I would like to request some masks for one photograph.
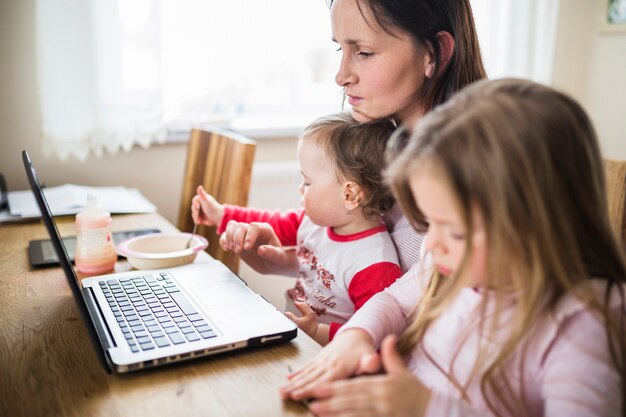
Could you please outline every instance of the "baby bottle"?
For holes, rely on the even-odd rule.
[[[112,221],[110,213],[102,208],[98,203],[95,194],[88,194],[87,199],[87,204],[84,210],[77,214],[75,222],[77,233],[77,238],[75,256],[75,264],[79,272],[89,275],[95,275],[105,273],[113,270],[117,257],[115,246],[111,234],[111,225]]]

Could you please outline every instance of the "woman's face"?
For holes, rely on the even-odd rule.
[[[341,65],[336,76],[336,83],[345,88],[347,100],[352,107],[353,117],[360,122],[387,117],[392,117],[402,124],[412,125],[422,114],[421,104],[415,101],[415,94],[422,85],[429,58],[427,49],[417,45],[407,33],[397,30],[394,37],[377,26],[371,12],[363,4],[359,10],[358,0],[334,0],[331,11],[331,21],[333,40],[339,44],[342,55]]]

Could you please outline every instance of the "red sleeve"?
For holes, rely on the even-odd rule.
[[[297,231],[305,214],[303,209],[295,210],[290,210],[283,213],[277,210],[273,211],[242,207],[225,204],[222,221],[217,230],[218,234],[224,233],[227,223],[231,220],[248,223],[257,222],[262,222],[269,223],[274,230],[282,245],[289,246],[293,246],[297,244]]]
[[[371,265],[355,274],[350,283],[348,289],[349,296],[355,306],[355,311],[359,309],[368,300],[374,295],[386,288],[402,276],[402,271],[399,265],[389,262],[383,262]],[[342,325],[338,323],[334,322],[330,324],[329,336],[329,340],[331,340]]]

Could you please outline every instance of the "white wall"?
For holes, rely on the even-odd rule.
[[[560,0],[561,8],[557,36],[554,75],[554,85],[575,97],[586,109],[593,121],[605,156],[626,161],[626,30],[619,33],[608,33],[604,30],[607,0]]]
[[[28,187],[21,161],[20,153],[24,149],[29,151],[42,181],[49,186],[72,182],[87,185],[123,185],[140,189],[143,194],[158,207],[159,212],[172,222],[176,222],[181,191],[186,148],[184,144],[168,144],[147,149],[133,148],[130,152],[117,154],[113,156],[106,154],[100,158],[92,156],[82,163],[72,158],[62,163],[57,157],[45,158],[40,148],[40,114],[36,87],[34,29],[34,0],[0,0],[0,170],[5,176],[9,189],[24,189]],[[256,161],[295,159],[295,142],[293,138],[262,140],[257,148]]]

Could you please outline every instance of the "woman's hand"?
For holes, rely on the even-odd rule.
[[[289,382],[280,389],[282,399],[290,398],[297,401],[313,397],[314,389],[324,383],[350,377],[350,376],[369,373],[378,373],[381,369],[380,359],[374,348],[372,340],[368,333],[361,329],[350,329],[336,335],[332,342],[325,347],[303,368],[288,376]]]
[[[396,337],[391,335],[386,337],[381,346],[381,359],[386,375],[366,376],[323,384],[314,389],[311,394],[317,399],[309,404],[310,410],[317,416],[336,416],[340,415],[361,416],[424,416],[430,396],[430,392],[409,370],[395,348]]]
[[[208,226],[214,226],[220,224],[223,216],[224,210],[223,206],[212,196],[205,191],[202,185],[197,187],[197,194],[193,197],[191,207],[191,212],[193,220],[196,224],[200,224]]]
[[[294,250],[288,250],[283,247],[274,230],[268,223],[245,223],[232,220],[228,222],[224,232],[221,236],[219,242],[222,249],[239,254],[242,260],[257,272],[264,274],[279,274],[295,276],[299,269],[299,264]]]

